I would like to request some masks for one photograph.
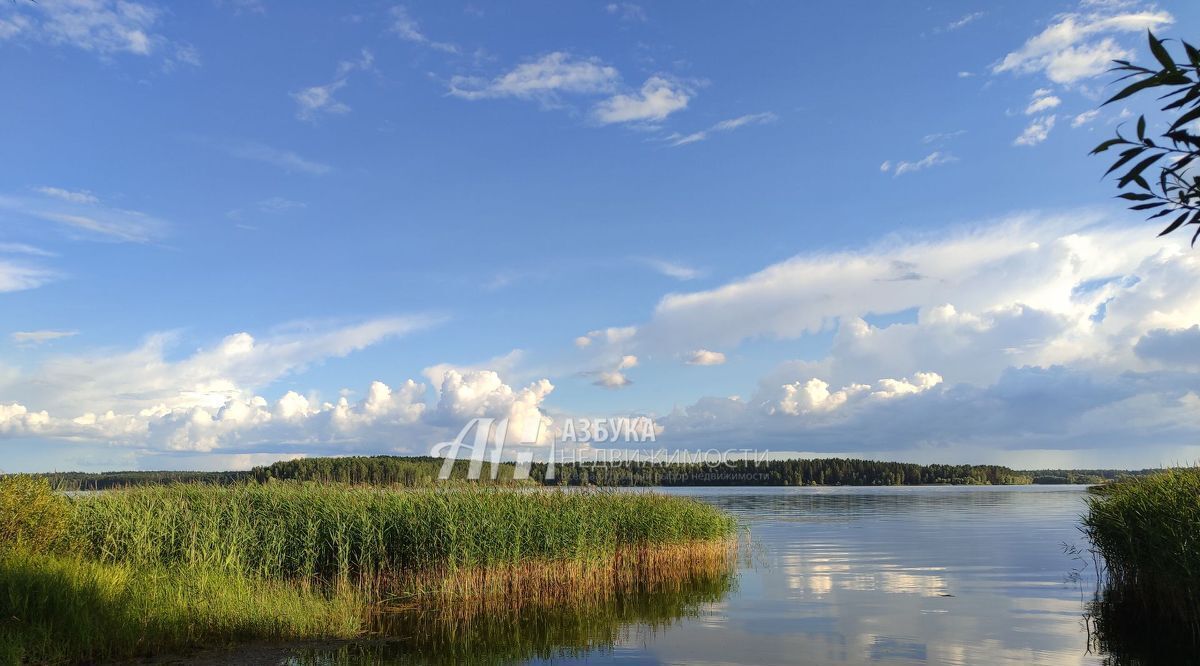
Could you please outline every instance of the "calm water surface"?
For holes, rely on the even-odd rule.
[[[1064,545],[1083,545],[1076,527],[1086,493],[1083,486],[1032,486],[1020,487],[781,488],[692,488],[655,491],[693,496],[739,515],[750,534],[737,575],[723,583],[660,598],[627,600],[619,606],[587,612],[495,621],[497,626],[380,646],[298,651],[282,661],[289,664],[455,662],[462,660],[616,664],[1099,664],[1103,657],[1088,653],[1082,605],[1094,588],[1090,565],[1076,581],[1071,575],[1082,563],[1064,552]]]

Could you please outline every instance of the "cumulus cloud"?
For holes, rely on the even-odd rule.
[[[437,320],[421,316],[376,319],[357,324],[327,329],[296,330],[263,337],[244,332],[228,335],[217,343],[175,360],[169,353],[178,341],[178,334],[154,333],[135,349],[52,356],[28,375],[0,382],[0,400],[10,397],[55,412],[113,412],[129,414],[145,409],[168,411],[193,408],[218,409],[230,399],[242,397],[283,377],[295,374],[322,360],[341,357],[381,341],[433,325]]]
[[[769,395],[761,405],[768,415],[798,415],[816,412],[830,412],[840,408],[855,399],[874,400],[884,400],[924,392],[942,383],[942,377],[936,373],[918,372],[910,379],[880,379],[874,386],[863,384],[851,384],[831,392],[828,383],[816,377],[779,386],[779,393],[773,396]]]
[[[1060,14],[1039,34],[1032,37],[1020,48],[1011,52],[992,67],[993,73],[1012,72],[1025,73],[1042,72],[1054,83],[1069,84],[1104,73],[1114,59],[1127,59],[1132,53],[1118,43],[1113,34],[1153,30],[1172,23],[1174,19],[1169,12],[1152,10],[1124,11],[1120,7],[1112,11]]]
[[[1022,215],[940,235],[890,239],[856,251],[802,255],[714,289],[664,296],[650,318],[619,344],[624,353],[694,354],[680,351],[734,346],[755,339],[794,340],[832,331],[832,341],[823,357],[785,362],[761,378],[758,392],[747,399],[708,397],[659,418],[662,446],[798,446],[812,452],[915,451],[933,447],[968,447],[973,452],[1015,449],[1113,451],[1135,437],[1158,450],[1180,452],[1200,435],[1200,384],[1192,369],[1200,365],[1200,260],[1181,242],[1163,241],[1140,227],[1107,223],[1098,212],[1076,211],[1062,216]]]
[[[420,318],[377,320],[325,331],[282,334],[259,339],[243,332],[226,337],[217,345],[172,362],[163,355],[164,337],[158,336],[132,352],[60,357],[44,363],[33,375],[0,385],[0,396],[21,396],[20,401],[0,402],[0,435],[57,438],[82,441],[104,441],[151,451],[221,452],[225,455],[267,456],[271,446],[291,446],[289,456],[304,453],[386,445],[396,451],[425,454],[434,443],[453,437],[469,420],[477,417],[506,418],[515,423],[540,427],[533,438],[518,439],[517,425],[512,428],[514,442],[543,443],[553,436],[549,418],[542,411],[543,402],[555,387],[544,378],[517,389],[504,382],[498,372],[488,369],[446,369],[439,374],[440,385],[431,403],[426,384],[408,380],[392,385],[377,380],[370,383],[362,400],[351,401],[344,392],[335,402],[290,390],[272,401],[257,392],[279,378],[298,373],[312,363],[346,354],[430,323]],[[36,410],[26,405],[37,402],[49,408]]]
[[[1187,327],[1200,320],[1200,309],[1188,302],[1192,271],[1200,269],[1200,262],[1176,243],[1164,244],[1142,229],[1105,225],[1098,214],[1081,211],[1061,216],[1018,216],[933,237],[896,238],[862,250],[801,255],[713,289],[664,296],[648,322],[628,329],[622,348],[658,352],[729,347],[750,339],[792,339],[834,329],[834,355],[862,369],[881,368],[880,376],[904,376],[921,370],[946,374],[944,364],[959,363],[961,373],[981,371],[972,381],[991,378],[1008,365],[1064,363],[1093,355],[1132,358],[1129,351],[1139,335],[1152,329]],[[863,320],[873,314],[912,311],[911,320],[878,329]]]

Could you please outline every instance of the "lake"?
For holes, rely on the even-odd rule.
[[[384,644],[310,648],[264,658],[273,663],[312,664],[453,663],[468,659],[483,662],[630,664],[1049,664],[1102,664],[1102,656],[1089,652],[1083,613],[1094,589],[1094,570],[1063,549],[1084,544],[1076,525],[1086,494],[1084,486],[953,486],[949,487],[689,488],[653,490],[696,497],[737,514],[746,527],[738,571],[730,579],[593,609],[476,621],[472,627],[443,629],[399,624],[390,631],[399,638]]]

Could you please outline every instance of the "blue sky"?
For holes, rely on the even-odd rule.
[[[1112,202],[1101,161],[1085,154],[1139,107],[1104,107],[1105,64],[1114,57],[1144,57],[1144,30],[1184,38],[1200,25],[1200,6],[1184,2],[864,3],[286,3],[261,0],[179,3],[44,0],[0,5],[3,150],[0,185],[0,467],[10,470],[243,467],[289,456],[426,451],[472,417],[653,416],[668,447],[735,446],[923,461],[1142,466],[1196,459],[1200,399],[1197,261],[1181,239],[1166,239]]]

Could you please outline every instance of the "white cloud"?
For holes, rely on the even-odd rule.
[[[166,40],[154,30],[161,14],[159,10],[147,4],[123,0],[50,0],[37,3],[20,3],[20,13],[11,14],[0,29],[0,37],[28,37],[56,45],[68,45],[102,55],[125,53],[147,55]]]
[[[686,363],[690,365],[708,366],[721,365],[726,362],[726,355],[720,352],[712,351],[705,349],[699,349],[689,353]]]
[[[949,23],[943,28],[939,29],[939,31],[954,31],[962,28],[978,20],[986,15],[985,12],[980,11],[967,14],[956,20]]]
[[[439,394],[448,374],[453,371],[462,376],[475,372],[487,370],[495,373],[501,377],[505,377],[515,372],[518,365],[524,357],[524,352],[519,349],[514,349],[506,354],[489,359],[483,362],[466,365],[446,363],[436,364],[423,369],[422,374]]]
[[[770,415],[787,415],[794,416],[819,412],[830,412],[841,408],[854,400],[884,400],[924,392],[943,382],[942,377],[936,373],[918,372],[910,379],[880,379],[873,387],[865,384],[851,384],[832,392],[827,382],[817,378],[797,381],[780,386],[778,395],[766,397],[760,406]]]
[[[599,377],[594,383],[595,385],[611,389],[621,388],[629,385],[632,383],[622,372],[613,370],[599,373]]]
[[[648,18],[644,8],[639,5],[629,2],[614,2],[606,5],[605,9],[608,13],[620,17],[622,21],[645,22]]]
[[[934,151],[925,157],[914,162],[900,161],[894,164],[890,161],[886,161],[881,164],[880,169],[883,173],[891,172],[896,177],[930,168],[936,166],[952,163],[958,161],[953,155],[940,151]]]
[[[643,263],[662,275],[684,281],[695,279],[703,275],[703,271],[680,263],[649,257],[638,259]]]
[[[25,290],[36,288],[57,278],[57,273],[47,269],[21,262],[0,258],[0,292],[9,292]]]
[[[625,387],[633,383],[622,371],[633,368],[638,366],[639,361],[636,356],[627,354],[622,356],[617,360],[615,369],[605,371],[601,371],[594,373],[598,377],[592,384],[610,389],[617,389]]]
[[[164,235],[168,226],[165,221],[135,210],[121,209],[103,204],[97,197],[87,192],[75,192],[53,187],[41,187],[36,190],[45,196],[35,197],[0,196],[0,209],[5,209],[21,217],[54,223],[74,236],[87,239],[142,243],[154,240]]]
[[[563,52],[552,52],[533,61],[520,64],[509,72],[489,81],[485,81],[472,77],[455,76],[451,81],[449,94],[465,99],[472,100],[507,97],[536,100],[546,103],[554,103],[561,94],[581,94],[592,95],[615,91],[620,79],[618,71],[596,59],[580,59]]]
[[[637,334],[637,328],[632,326],[626,327],[611,327],[604,329],[594,330],[589,332],[584,336],[577,337],[575,340],[575,345],[580,348],[585,348],[591,345],[593,341],[599,341],[603,343],[607,346],[619,345],[632,339]]]
[[[1034,119],[1014,141],[1014,145],[1023,146],[1033,146],[1039,144],[1047,139],[1056,122],[1056,115],[1051,114]]]
[[[37,330],[33,331],[20,331],[14,332],[9,336],[16,344],[41,344],[46,342],[77,335],[78,331],[58,330]]]
[[[256,142],[220,144],[222,148],[231,155],[240,159],[255,161],[275,166],[289,172],[299,172],[314,175],[321,175],[329,172],[333,169],[329,165],[303,157],[289,150],[280,149]]]
[[[770,112],[748,114],[719,122],[704,130],[685,135],[674,133],[666,139],[672,147],[684,145],[705,140],[713,133],[731,131],[749,125],[770,123],[777,120],[777,116]]]
[[[456,54],[461,51],[455,44],[430,40],[421,29],[420,25],[411,15],[405,6],[398,6],[391,7],[390,14],[392,22],[391,30],[401,38],[407,41],[451,54]]]
[[[562,106],[566,96],[594,97],[600,95],[610,95],[594,105],[590,114],[593,121],[602,125],[618,123],[641,123],[663,120],[669,115],[686,107],[694,92],[690,86],[661,75],[650,76],[637,92],[621,92],[621,76],[617,69],[596,58],[580,58],[559,50],[520,64],[508,72],[491,79],[460,75],[451,77],[448,94],[467,100],[510,98],[536,101],[546,108]]]
[[[1061,99],[1042,89],[1035,92],[1031,101],[1024,111],[1025,115],[1032,115],[1050,110],[1058,107],[1061,103]]]
[[[943,143],[966,134],[966,130],[954,130],[956,131],[932,133],[925,135],[922,139],[922,143],[929,144]]]
[[[881,376],[900,376],[922,371],[944,372],[948,357],[964,369],[987,367],[991,377],[1007,363],[1060,363],[1111,344],[1127,355],[1138,331],[1191,325],[1200,319],[1200,307],[1184,300],[1191,290],[1188,273],[1200,269],[1200,261],[1176,243],[1165,244],[1141,227],[1095,226],[1101,219],[1094,213],[1080,211],[1060,216],[1019,216],[933,237],[894,238],[859,251],[801,255],[713,289],[662,297],[651,319],[620,338],[621,348],[629,352],[679,353],[686,350],[730,347],[751,339],[792,339],[832,329],[839,330],[835,343],[861,357],[865,344],[873,340],[870,366]],[[918,323],[877,329],[860,321],[874,313],[891,313],[913,309]],[[1119,294],[1121,304],[1137,302],[1139,315],[1118,318],[1115,303],[1108,303],[1102,327],[1092,319],[1101,305]],[[1000,366],[984,364],[984,357],[952,356],[968,340],[995,346],[989,357]],[[916,345],[936,355],[908,365],[901,349]],[[945,339],[929,337],[929,331],[946,330]],[[912,331],[912,339],[896,340],[901,331]],[[895,348],[891,361],[885,353],[888,343]]]
[[[29,375],[0,383],[0,396],[21,395],[20,401],[0,402],[0,435],[108,442],[147,451],[220,452],[224,455],[268,456],[274,446],[290,446],[289,455],[341,452],[392,441],[399,452],[426,454],[433,443],[451,438],[473,417],[508,418],[519,424],[541,424],[540,444],[553,434],[541,406],[554,387],[544,378],[517,389],[505,383],[494,369],[444,369],[432,404],[425,385],[408,379],[395,385],[372,381],[361,401],[351,402],[344,394],[333,402],[289,390],[273,402],[255,392],[282,377],[296,375],[309,365],[346,354],[430,323],[422,318],[378,320],[329,330],[279,334],[259,339],[244,333],[227,336],[217,346],[178,360],[167,360],[164,351],[170,336],[156,335],[136,350],[51,358]],[[635,362],[624,360],[621,367],[631,367]]]
[[[1099,116],[1100,112],[1099,110],[1091,110],[1080,113],[1072,119],[1071,126],[1073,128],[1077,128],[1085,125],[1095,120]]]
[[[1025,73],[1042,72],[1052,81],[1062,84],[1069,84],[1101,74],[1108,69],[1112,60],[1128,58],[1132,53],[1122,46],[1111,36],[1104,36],[1112,33],[1141,32],[1173,23],[1174,19],[1167,11],[1142,10],[1117,13],[1061,14],[1043,31],[1030,39],[1019,49],[1008,54],[991,68],[993,73],[1012,72]]]
[[[30,245],[19,243],[0,243],[0,293],[18,291],[36,288],[59,277],[56,272],[31,262],[30,257],[42,258],[55,256],[53,254]],[[4,258],[4,254],[23,255],[22,259]]]
[[[79,191],[73,191],[61,188],[48,186],[43,186],[35,189],[40,193],[74,203],[85,204],[94,204],[99,203],[99,199],[90,192],[85,190]]]
[[[634,94],[617,94],[599,103],[593,108],[592,117],[601,124],[654,121],[661,121],[672,113],[686,108],[694,93],[690,88],[680,83],[671,81],[661,76],[651,76],[643,85],[639,92]]]
[[[214,346],[202,349],[175,361],[167,354],[179,336],[167,333],[152,334],[135,350],[106,350],[89,354],[56,356],[46,359],[31,375],[0,384],[0,402],[8,396],[58,412],[135,413],[143,409],[164,410],[199,408],[216,409],[232,398],[238,398],[325,359],[341,357],[381,341],[432,325],[436,321],[427,317],[398,317],[372,320],[358,324],[329,329],[300,330],[256,338],[245,331],[227,336]]]
[[[346,85],[345,79],[339,79],[328,84],[308,87],[290,94],[297,104],[296,118],[307,121],[313,121],[321,114],[339,115],[350,112],[350,107],[336,100],[333,96],[336,91]]]
[[[322,115],[340,115],[350,112],[350,107],[335,98],[334,94],[347,85],[349,74],[357,70],[367,71],[373,68],[374,56],[369,50],[363,49],[358,60],[343,61],[339,63],[335,79],[328,84],[312,86],[289,94],[297,103],[296,118],[313,123]]]
[[[1200,436],[1200,380],[1194,372],[1200,360],[1200,258],[1187,248],[1187,239],[1163,242],[1146,227],[1104,222],[1096,212],[1076,211],[1055,217],[1023,216],[988,222],[975,229],[915,238],[894,238],[859,251],[799,256],[713,290],[665,296],[652,316],[623,347],[641,353],[670,353],[758,339],[796,339],[832,329],[833,341],[823,358],[783,363],[761,379],[758,393],[743,401],[711,396],[655,420],[665,428],[659,447],[746,444],[775,449],[800,441],[805,451],[850,453],[904,451],[906,455],[944,460],[950,450],[980,452],[994,460],[1007,449],[1084,450],[1110,457],[1135,437],[1149,450],[1182,452]],[[872,314],[903,313],[887,324],[868,324]]]

